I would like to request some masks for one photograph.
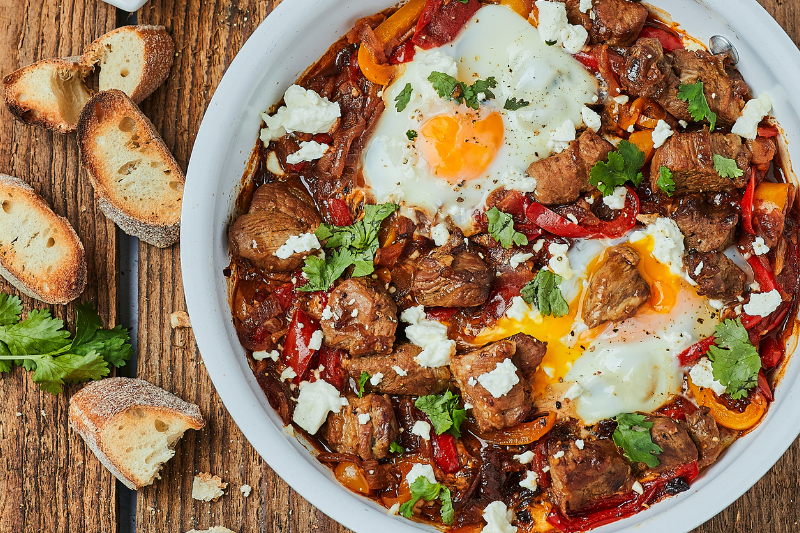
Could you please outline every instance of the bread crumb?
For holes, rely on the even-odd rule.
[[[16,415],[17,417],[21,417],[22,415],[22,413],[21,412],[17,412]]]
[[[223,482],[219,476],[213,476],[209,473],[200,473],[194,477],[192,489],[192,498],[203,501],[217,501],[220,497],[224,495],[224,489],[228,487],[228,483]]]
[[[240,488],[240,490],[245,498],[247,498],[250,494],[252,490],[251,486],[247,484],[243,484]]]
[[[170,316],[170,324],[173,329],[178,328],[190,328],[191,326],[190,320],[188,314],[184,311],[175,311]]]

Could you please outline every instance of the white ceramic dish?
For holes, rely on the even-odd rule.
[[[217,89],[202,122],[188,168],[181,234],[181,261],[187,305],[201,354],[207,369],[226,407],[251,443],[277,473],[310,502],[337,521],[358,532],[390,531],[408,533],[434,529],[386,514],[385,509],[346,490],[336,482],[329,469],[319,464],[295,438],[287,434],[254,378],[233,327],[222,270],[230,263],[226,233],[246,163],[257,138],[260,123],[259,112],[270,107],[303,70],[316,61],[331,43],[346,32],[358,17],[372,14],[392,4],[394,0],[285,0],[260,26],[238,54]],[[676,532],[690,530],[723,510],[761,478],[790,445],[800,430],[800,386],[795,385],[800,373],[800,355],[791,360],[765,421],[753,432],[736,442],[711,469],[698,478],[689,490],[630,518],[595,530],[604,533],[621,531]],[[667,11],[692,35],[706,42],[714,33],[727,36],[740,52],[739,66],[755,95],[768,90],[773,99],[775,112],[786,132],[791,148],[800,142],[800,102],[792,99],[785,89],[800,86],[800,53],[782,29],[755,0],[657,0],[652,4]],[[800,151],[796,151],[793,160],[800,161]]]
[[[114,6],[125,10],[129,12],[135,12],[145,4],[149,0],[103,0]]]

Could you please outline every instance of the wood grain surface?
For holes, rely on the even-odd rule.
[[[67,400],[81,385],[68,386],[59,397],[43,392],[31,382],[29,371],[17,370],[0,378],[0,532],[61,531],[95,533],[114,531],[117,523],[116,481],[68,427]],[[44,129],[27,126],[15,120],[5,107],[0,107],[0,172],[13,175],[29,183],[51,206],[56,213],[66,217],[75,228],[85,247],[88,270],[88,284],[80,300],[93,302],[107,325],[117,325],[117,260],[115,228],[96,207],[90,182],[80,169],[75,135],[58,135]],[[115,27],[115,9],[97,0],[3,0],[0,4],[0,77],[43,58],[77,55],[99,35]],[[50,307],[23,296],[24,309],[48,308],[71,325],[74,320],[74,305]],[[2,281],[0,291],[19,294],[14,288]]]
[[[177,453],[161,473],[161,480],[137,493],[137,532],[179,533],[220,524],[238,532],[345,532],[350,531],[322,514],[281,480],[249,445],[224,408],[208,376],[190,329],[171,329],[169,315],[185,308],[177,246],[163,250],[143,244],[139,246],[139,322],[137,375],[198,404],[208,424],[202,432],[188,432],[177,446]],[[56,398],[39,391],[25,372],[18,371],[0,381],[0,531],[118,532],[115,483],[66,426],[67,393]],[[176,43],[176,59],[167,82],[141,105],[185,170],[204,111],[225,71],[242,44],[278,2],[263,0],[152,0],[137,13],[139,23],[165,25]],[[0,112],[0,171],[25,179],[75,225],[87,249],[90,282],[82,299],[95,303],[106,322],[116,323],[116,243],[113,227],[95,207],[87,177],[79,172],[74,137],[64,137],[20,124],[3,108]],[[41,58],[79,53],[81,47],[114,26],[115,11],[98,0],[0,0],[0,75]],[[699,533],[757,532],[786,533],[799,531],[800,443],[796,442],[769,473],[733,505],[695,531]],[[800,44],[799,0],[759,0],[796,42]],[[193,475],[209,471],[230,484],[225,496],[216,502],[200,502],[190,498]],[[72,306],[60,307],[54,313],[72,320]],[[239,489],[245,483],[254,488],[246,499]],[[25,299],[26,308],[40,305]],[[0,290],[13,290],[2,284]]]

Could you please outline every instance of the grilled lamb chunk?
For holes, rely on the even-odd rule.
[[[707,253],[695,253],[687,254],[684,258],[684,264],[690,277],[698,284],[697,289],[697,294],[707,296],[712,299],[730,300],[744,293],[747,282],[747,276],[734,262],[722,253],[714,252]]]
[[[491,287],[492,276],[485,262],[474,252],[469,249],[460,230],[455,230],[447,244],[436,248],[428,255],[419,259],[414,272],[411,291],[418,303],[425,306],[460,307],[471,307],[483,304],[488,297]]]
[[[395,441],[399,434],[399,426],[394,413],[391,402],[388,397],[376,394],[368,394],[362,398],[348,397],[350,404],[338,413],[331,413],[322,429],[322,436],[335,451],[341,453],[353,453],[365,460],[380,459],[388,455],[391,442]],[[369,420],[362,424],[359,420],[359,415],[369,414]]]
[[[608,249],[606,260],[591,277],[587,291],[587,296],[583,309],[583,320],[590,329],[608,321],[622,321],[635,315],[639,307],[650,299],[650,288],[639,272],[636,266],[640,259],[638,253],[628,246],[620,245]]]
[[[771,138],[758,137],[753,140],[746,140],[745,145],[752,155],[751,165],[762,167],[769,164],[774,158],[776,151],[776,146],[775,141]]]
[[[481,376],[496,369],[497,365],[509,359],[518,370],[521,365],[515,354],[515,343],[508,340],[503,340],[454,358],[450,364],[450,369],[462,393],[465,402],[473,405],[473,414],[481,431],[510,427],[523,421],[532,408],[531,387],[519,370],[515,371],[519,381],[505,394],[496,398],[476,380]]]
[[[474,243],[479,246],[490,269],[495,272],[499,280],[506,286],[516,286],[521,287],[534,279],[533,272],[527,261],[520,263],[515,267],[510,266],[510,259],[519,253],[533,253],[531,260],[536,260],[537,254],[532,251],[533,242],[526,245],[513,247],[509,249],[505,248],[488,233],[480,233],[470,238]]]
[[[390,353],[394,342],[397,325],[397,307],[381,283],[366,277],[348,279],[338,284],[329,297],[328,306],[332,316],[325,318],[328,313],[324,313],[321,323],[326,345],[333,348],[346,349],[353,357],[373,353]]]
[[[591,32],[591,39],[593,43],[604,43],[611,46],[626,47],[632,45],[640,33],[648,16],[648,10],[640,3],[627,0],[599,0],[594,3]]]
[[[533,376],[545,355],[547,350],[547,343],[539,340],[529,335],[522,333],[518,333],[506,339],[514,342],[516,348],[514,360],[519,361],[519,370],[526,379],[532,380]]]
[[[670,88],[677,87],[680,83],[672,68],[672,58],[665,55],[661,44],[657,39],[640,38],[628,50],[625,57],[625,64],[620,75],[620,83],[630,94],[657,99],[663,106],[662,99],[667,97]],[[677,89],[673,89],[674,93],[673,98],[677,99]]]
[[[266,183],[255,190],[248,213],[239,217],[229,229],[229,238],[232,254],[249,260],[258,267],[267,271],[288,272],[300,267],[305,259],[311,252],[298,252],[285,259],[278,258],[275,253],[290,237],[314,231],[320,226],[321,219],[310,196],[300,184],[292,181]]]
[[[381,373],[383,376],[378,384],[373,386],[367,381],[367,389],[376,392],[386,394],[415,395],[439,394],[447,390],[451,382],[451,373],[447,367],[429,368],[421,366],[413,359],[421,352],[421,348],[409,343],[397,344],[392,353],[384,355],[375,355],[343,360],[343,368],[350,377],[357,382],[363,371],[372,376]],[[395,368],[401,369],[400,375]]]
[[[571,516],[592,504],[595,500],[630,490],[634,480],[630,477],[631,467],[618,452],[616,446],[609,440],[585,441],[582,449],[578,448],[573,440],[555,446],[551,445],[548,456],[548,461],[552,482],[552,495],[561,512],[566,516]]]
[[[653,443],[661,448],[662,452],[656,456],[659,462],[657,466],[649,468],[643,463],[637,463],[639,470],[654,473],[665,473],[683,464],[690,463],[698,460],[698,450],[683,424],[666,417],[656,416],[648,417],[646,421],[653,423],[650,432]]]
[[[705,201],[701,195],[687,195],[677,199],[677,207],[671,216],[675,221],[684,236],[685,247],[690,251],[705,252],[723,251],[733,243],[739,216],[735,209],[730,206],[717,206]]]
[[[614,151],[614,146],[591,130],[587,129],[575,141],[571,141],[567,149],[557,154],[531,163],[527,170],[527,174],[536,179],[537,184],[534,193],[535,199],[539,202],[546,205],[565,204],[576,200],[582,192],[588,191],[594,188],[588,182],[590,169],[598,162],[606,160],[609,152]]]
[[[700,131],[674,134],[660,147],[655,151],[651,164],[651,189],[658,190],[657,183],[661,166],[669,168],[675,183],[675,194],[680,195],[689,193],[718,192],[744,187],[747,183],[747,175],[745,171],[749,169],[749,153],[736,135],[710,134],[706,128]],[[737,160],[737,165],[743,171],[743,175],[737,178],[721,177],[716,170],[713,163],[713,153]]]
[[[699,468],[703,468],[713,463],[717,458],[723,449],[722,440],[720,436],[720,430],[714,418],[709,414],[710,410],[708,407],[702,406],[692,413],[686,416],[686,425],[690,436],[699,451],[699,460],[698,464]]]

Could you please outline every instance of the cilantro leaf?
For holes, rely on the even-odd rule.
[[[19,297],[3,293],[0,293],[0,326],[5,326],[17,323],[23,310],[21,301]]]
[[[535,304],[539,311],[544,316],[551,316],[559,317],[564,316],[569,313],[569,307],[560,290],[559,286],[562,280],[560,276],[548,270],[541,269],[537,274],[535,278],[521,289],[521,296],[526,302]]]
[[[715,331],[715,345],[710,345],[708,354],[712,367],[713,377],[725,386],[729,395],[734,399],[739,399],[747,396],[749,390],[756,387],[761,364],[761,360],[757,350],[750,342],[748,333],[738,317],[735,321],[729,319],[717,325]]]
[[[56,352],[70,344],[69,337],[69,332],[63,329],[64,323],[61,319],[52,318],[48,310],[33,310],[28,313],[26,319],[20,322],[0,327],[0,340],[7,345],[10,352],[15,355],[32,354],[46,354]],[[33,364],[26,360],[23,366],[29,370],[33,370]]]
[[[742,176],[743,172],[738,166],[735,160],[721,156],[717,154],[713,154],[713,160],[714,168],[721,177],[734,178]]]
[[[688,110],[694,120],[699,122],[705,119],[709,121],[710,127],[710,131],[714,131],[716,123],[717,115],[711,111],[704,93],[704,88],[702,80],[692,84],[681,84],[677,95],[679,99],[688,102]]]
[[[445,73],[432,71],[428,78],[438,95],[443,98],[452,99],[469,107],[477,110],[479,107],[479,94],[483,94],[486,99],[492,99],[496,96],[490,89],[496,87],[496,80],[493,76],[483,80],[478,79],[472,85],[468,85],[464,82],[460,82],[455,78]]]
[[[456,0],[459,2],[463,4],[468,4],[469,0]]]
[[[512,215],[500,211],[495,207],[493,207],[486,212],[488,223],[488,230],[495,241],[500,242],[503,247],[507,249],[511,248],[512,244],[521,245],[528,244],[528,240],[525,235],[514,230],[514,225]]]
[[[659,188],[669,196],[671,197],[675,189],[675,184],[670,169],[665,166],[661,166],[659,170],[659,176],[656,183]]]
[[[616,150],[609,153],[607,162],[600,161],[594,165],[590,172],[589,183],[598,188],[604,197],[613,194],[615,188],[623,185],[629,181],[638,186],[644,177],[640,171],[646,160],[645,154],[634,144],[623,140],[618,145]]]
[[[358,380],[358,390],[357,395],[360,399],[364,394],[364,388],[367,381],[369,380],[370,376],[366,371],[362,371],[362,372]]]
[[[324,259],[311,255],[306,258],[305,263],[302,270],[310,281],[298,289],[303,292],[322,291],[327,291],[336,279],[338,279],[353,262],[352,255],[347,249],[333,251]]]
[[[421,499],[428,501],[432,501],[438,498],[441,502],[442,506],[440,512],[443,523],[447,525],[452,524],[454,513],[450,490],[444,486],[438,483],[431,483],[425,476],[420,476],[410,484],[411,495],[411,499],[401,505],[399,510],[403,517],[410,518],[413,514],[413,509],[416,503]]]
[[[614,443],[623,449],[625,457],[634,462],[643,462],[652,469],[660,464],[659,460],[653,455],[663,453],[662,448],[652,442],[650,428],[654,426],[652,422],[645,422],[645,416],[637,414],[621,414],[614,418],[618,425],[612,436]]]
[[[547,46],[552,46],[556,44],[557,44],[558,41],[556,40],[546,40],[545,42]]]
[[[408,139],[412,141],[416,139],[418,137],[418,133],[414,130],[408,130],[406,133]]]
[[[14,364],[14,361],[10,358],[7,360],[0,360],[0,374],[11,371]],[[5,343],[0,342],[0,356],[10,356],[12,355]]]
[[[393,440],[390,444],[390,448],[389,449],[390,453],[397,453],[401,454],[401,455],[405,453],[405,449],[400,445],[394,441]]]
[[[454,511],[452,503],[451,493],[449,489],[444,486],[439,494],[439,498],[441,502],[441,507],[440,512],[442,520],[445,525],[452,525],[454,518]]]
[[[504,105],[504,109],[509,110],[517,110],[521,108],[529,106],[530,102],[523,99],[517,99],[516,97],[512,97],[507,99]]]
[[[428,78],[439,97],[448,99],[452,97],[455,90],[461,83],[453,77],[444,73],[436,71],[432,71]]]
[[[466,411],[458,408],[459,402],[459,397],[452,394],[449,390],[441,395],[434,395],[420,396],[415,402],[415,406],[426,414],[433,425],[434,429],[438,435],[448,432],[457,438],[460,437],[460,425],[466,417]]]
[[[401,92],[396,96],[394,100],[396,103],[396,110],[401,113],[407,106],[410,100],[413,91],[410,83],[407,83]]]

